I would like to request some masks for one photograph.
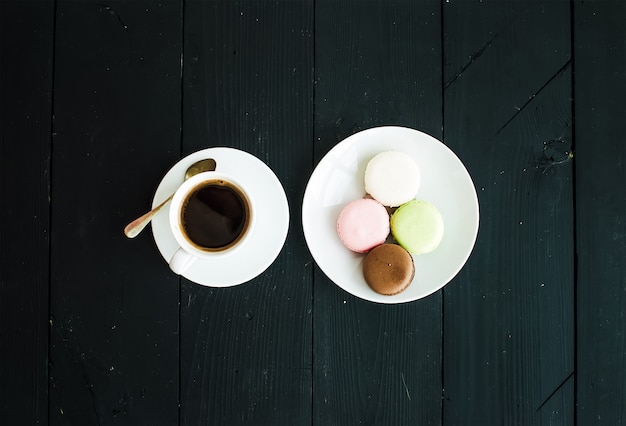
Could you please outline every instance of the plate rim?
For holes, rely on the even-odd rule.
[[[331,282],[347,293],[366,301],[382,304],[401,304],[408,303],[428,297],[440,290],[457,276],[467,263],[475,247],[480,227],[480,205],[475,183],[465,165],[452,149],[442,141],[429,134],[417,129],[405,126],[386,125],[367,128],[354,133],[341,140],[325,153],[315,167],[306,185],[302,203],[302,226],[306,244],[315,263]],[[307,204],[312,202],[311,188],[320,173],[320,167],[323,167],[325,162],[329,160],[333,154],[358,140],[365,133],[375,131],[400,131],[415,137],[425,138],[430,143],[438,143],[437,147],[445,150],[447,155],[457,163],[465,178],[472,188],[472,197],[471,210],[475,212],[475,220],[473,224],[471,243],[463,258],[459,258],[459,264],[457,268],[452,268],[448,278],[441,284],[431,289],[425,294],[419,294],[415,297],[407,297],[405,292],[392,296],[384,296],[374,293],[378,298],[367,297],[367,294],[350,291],[348,286],[336,282],[332,274],[327,270],[328,266],[319,262],[316,253],[312,250],[310,242],[311,238],[310,233],[314,231],[308,228],[309,218],[309,211]],[[465,241],[470,242],[469,238]]]

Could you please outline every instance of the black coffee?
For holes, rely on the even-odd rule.
[[[201,249],[216,251],[228,248],[237,242],[247,228],[249,209],[244,195],[230,183],[220,180],[216,180],[199,185],[187,198],[183,204],[182,215],[182,228],[188,239]]]

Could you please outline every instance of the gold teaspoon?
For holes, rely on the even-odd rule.
[[[137,236],[163,207],[172,199],[174,194],[172,194],[164,201],[156,207],[147,213],[129,223],[124,229],[124,234],[129,238],[133,238]],[[186,180],[193,176],[205,171],[214,171],[216,168],[216,163],[214,159],[204,159],[192,164],[186,171],[184,178]]]

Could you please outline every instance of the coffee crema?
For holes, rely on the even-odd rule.
[[[222,180],[206,181],[194,188],[183,202],[181,212],[181,228],[186,238],[200,250],[209,251],[222,251],[234,246],[245,234],[249,225],[250,208],[247,199],[240,189],[229,182]]]

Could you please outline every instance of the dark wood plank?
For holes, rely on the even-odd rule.
[[[271,167],[283,184],[290,204],[291,223],[286,243],[277,260],[255,280],[233,288],[211,289],[186,281],[182,284],[181,326],[181,424],[253,424],[258,425],[309,424],[311,415],[311,330],[312,266],[302,233],[301,218],[302,197],[312,162],[313,1],[221,1],[186,2],[185,13],[183,148],[186,153],[213,146],[230,146],[252,153]]]
[[[624,261],[626,257],[626,218],[624,158],[626,154],[623,139],[626,132],[626,81],[624,73],[626,61],[626,25],[626,3],[619,1],[575,1],[574,6],[575,17],[574,26],[576,187],[577,257],[577,419],[579,424],[590,425],[622,424],[626,418],[626,347],[623,333],[626,326],[626,295]]]
[[[401,125],[415,128],[440,138],[442,126],[440,1],[316,1],[315,38],[315,158],[318,162],[325,153],[344,138],[360,130],[380,125]],[[411,303],[387,306],[367,302],[347,294],[333,283],[316,266],[313,309],[314,328],[313,423],[322,425],[375,424],[437,424],[441,422],[441,292]]]
[[[52,87],[52,73],[54,10],[52,2],[35,2],[1,1],[0,6],[0,247],[0,424],[47,424],[47,402],[49,246],[50,222],[49,202]]]
[[[165,172],[180,157],[181,93],[182,4],[178,1],[95,1],[61,1],[57,3],[55,51],[54,111],[55,115],[52,166],[52,218],[50,376],[50,422],[56,424],[174,424],[178,422],[178,357],[179,279],[171,273],[155,247],[149,229],[135,240],[127,240],[122,231],[127,223],[149,209],[154,191]]]
[[[572,163],[565,152],[571,145],[571,120],[570,11],[568,2],[534,1],[477,1],[445,2],[444,7],[444,140],[466,164],[477,188],[481,211],[481,223],[476,247],[466,267],[455,280],[444,289],[444,424],[574,424],[574,265]],[[562,158],[554,158],[558,150],[563,157],[563,164],[551,164]]]

